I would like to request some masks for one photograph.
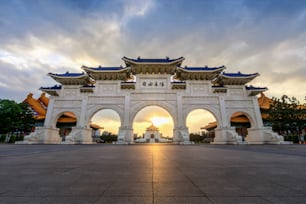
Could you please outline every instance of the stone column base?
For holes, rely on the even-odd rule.
[[[173,132],[173,143],[177,144],[186,143],[190,144],[190,139],[189,135],[188,128],[184,127],[179,127],[181,128],[175,128]]]
[[[215,137],[213,142],[210,143],[212,144],[242,144],[242,137],[238,135],[235,129],[235,127],[230,127],[226,128],[216,128],[215,131]]]
[[[92,129],[90,128],[84,128],[76,127],[72,127],[72,130],[68,136],[66,136],[65,141],[62,141],[61,144],[96,144],[93,142],[92,133]]]
[[[133,129],[128,127],[120,127],[119,130],[117,142],[114,143],[117,144],[133,144],[134,142],[133,133]]]
[[[57,128],[50,128],[40,127],[36,127],[35,131],[24,137],[24,141],[19,141],[14,144],[60,144],[61,140],[61,138],[59,134],[59,129]]]
[[[285,142],[283,136],[278,135],[277,133],[273,132],[271,127],[265,127],[261,128],[248,128],[248,134],[245,140],[248,144],[289,144]]]

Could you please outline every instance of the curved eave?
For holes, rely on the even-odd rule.
[[[34,119],[39,120],[44,120],[45,119],[45,115],[36,115],[38,116],[34,116],[33,115]]]
[[[268,90],[265,86],[264,88],[247,88],[247,92],[249,96],[254,96],[259,94]]]
[[[161,62],[155,61],[157,62],[152,61],[150,62],[149,60],[151,59],[143,59],[148,61],[145,61],[141,62],[140,62],[133,59],[127,58],[128,57],[123,57],[122,60],[127,64],[125,65],[136,64],[167,64],[169,65],[174,64],[178,64],[180,65],[184,59],[186,58],[182,57],[168,61],[169,62],[165,61],[159,61]],[[156,60],[155,58],[154,60]],[[161,60],[163,60],[162,58]]]
[[[258,76],[260,75],[257,73],[255,74],[247,75],[235,76],[231,76],[223,74],[220,74],[217,79],[216,81],[218,84],[229,85],[244,85],[248,83]]]
[[[191,69],[181,67],[177,67],[177,69],[183,72],[190,73],[219,73],[223,71],[226,67],[222,66],[223,67],[209,68],[199,68],[201,67],[197,68],[195,67]]]
[[[91,77],[95,80],[120,80],[125,81],[129,79],[130,79],[130,67],[128,67],[116,70],[117,69],[112,69],[112,70],[105,68],[105,70],[98,68],[100,69],[95,68],[91,68],[84,66],[81,68],[84,69],[88,74]]]
[[[83,73],[83,74],[72,76],[74,75],[68,75],[70,74],[64,75],[66,74],[61,75],[50,73],[48,73],[48,76],[52,77],[54,80],[63,85],[85,85],[92,82],[87,74]]]
[[[54,89],[40,88],[39,90],[43,91],[44,92],[50,94],[48,95],[58,96],[59,95],[58,91],[61,89]]]
[[[177,78],[181,80],[212,80],[216,78],[225,68],[226,67],[212,68],[204,69],[202,68],[190,70],[185,68],[179,67],[177,67],[178,75],[177,73]]]
[[[129,68],[131,67],[127,67],[119,69],[108,69],[107,67],[103,68],[94,68],[83,66],[82,65],[82,69],[86,71],[88,73],[119,73],[126,72],[131,69]]]

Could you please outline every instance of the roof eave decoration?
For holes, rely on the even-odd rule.
[[[93,93],[94,91],[95,86],[93,85],[85,85],[81,87],[80,88],[80,92],[84,93],[88,92],[86,93]]]
[[[171,89],[186,89],[186,82],[173,82],[175,81],[171,82]]]
[[[138,57],[137,59],[128,58],[124,56],[122,59],[126,64],[128,66],[132,64],[169,64],[169,65],[173,64],[177,64],[177,66],[180,66],[183,60],[185,60],[185,58],[184,57],[180,57],[176,59],[171,59],[168,57],[164,58],[166,59],[160,58],[153,59],[147,58],[142,58]]]
[[[123,66],[117,67],[104,67],[100,66],[96,68],[84,66],[84,64],[81,68],[85,70],[87,72],[98,72],[96,73],[103,72],[125,72],[131,69],[129,68],[131,67],[121,67]]]
[[[59,95],[59,91],[60,91],[62,87],[60,85],[56,85],[52,87],[41,87],[38,89],[49,94],[50,95],[57,96]]]
[[[268,90],[268,88],[266,87],[260,87],[246,86],[247,94],[250,96],[255,96],[259,94]]]
[[[177,67],[176,76],[177,79],[184,80],[212,80],[216,78],[226,67],[225,66],[210,68],[206,66],[204,67],[190,67],[184,66],[186,67]]]
[[[221,86],[212,86],[213,93],[226,93],[227,91],[227,87]]]
[[[130,67],[121,67],[123,66],[117,67],[104,67],[98,66],[100,67],[94,68],[90,67],[82,66],[82,69],[91,77],[96,80],[119,80],[126,81],[129,79],[131,79],[131,74]]]
[[[133,82],[121,82],[121,89],[135,89],[135,84],[137,83]]]
[[[71,73],[67,72],[63,74],[55,74],[50,72],[49,74],[48,72],[48,76],[52,77],[54,80],[63,85],[86,85],[93,82],[90,78],[85,72],[79,73]]]
[[[220,74],[219,75],[214,81],[214,84],[223,85],[244,85],[247,83],[248,83],[258,76],[260,75],[258,73],[250,74],[243,74],[239,72],[237,73],[226,73],[224,72]]]

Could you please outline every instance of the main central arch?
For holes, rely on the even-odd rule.
[[[133,120],[136,114],[143,108],[147,106],[159,106],[167,110],[173,119],[174,126],[173,135],[174,143],[189,144],[189,132],[186,126],[186,118],[189,112],[194,109],[207,109],[215,116],[218,126],[215,131],[215,144],[236,144],[241,142],[241,138],[230,125],[230,116],[235,112],[244,112],[252,122],[252,126],[248,131],[247,142],[251,144],[274,143],[280,143],[282,138],[272,132],[271,128],[264,127],[261,116],[256,95],[267,89],[245,85],[259,74],[225,73],[226,66],[216,67],[193,67],[181,66],[184,57],[173,59],[168,58],[162,59],[146,59],[140,58],[134,59],[123,57],[126,66],[114,67],[81,67],[85,71],[81,73],[47,74],[60,84],[52,87],[41,87],[41,90],[50,94],[50,100],[44,125],[25,139],[25,143],[58,143],[58,134],[53,122],[58,113],[70,111],[74,113],[78,119],[77,126],[73,128],[68,137],[71,143],[90,143],[89,120],[96,111],[102,109],[112,109],[118,113],[121,121],[121,126],[119,130],[117,143],[133,143]]]

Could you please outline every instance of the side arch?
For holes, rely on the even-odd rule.
[[[87,111],[85,119],[85,126],[88,128],[90,125],[90,121],[93,116],[98,112],[101,110],[109,109],[114,111],[119,115],[121,126],[123,123],[123,108],[113,105],[98,105],[91,108],[90,107],[89,111]]]
[[[52,128],[56,128],[56,125],[59,118],[66,113],[73,113],[76,118],[76,126],[80,126],[79,125],[80,112],[75,110],[76,109],[64,109],[66,110],[60,109],[62,110],[55,110],[52,115],[53,115],[51,122],[51,126]]]
[[[222,122],[221,116],[220,109],[217,108],[213,106],[209,105],[190,105],[192,106],[185,107],[183,110],[183,119],[186,126],[187,118],[190,112],[197,109],[202,109],[207,111],[211,113],[215,118],[217,123],[217,127],[219,127]]]
[[[230,128],[231,124],[231,120],[232,116],[236,113],[240,113],[246,116],[248,119],[250,123],[251,128],[257,127],[258,125],[255,119],[255,113],[250,110],[240,109],[234,109],[236,110],[232,110],[228,111],[227,115],[228,121],[228,125]]]

